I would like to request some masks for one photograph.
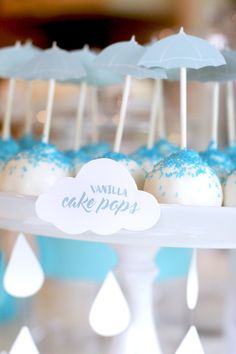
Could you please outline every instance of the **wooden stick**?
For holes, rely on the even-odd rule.
[[[82,82],[80,88],[79,100],[78,103],[76,121],[75,135],[74,146],[74,151],[76,151],[80,148],[81,144],[82,127],[83,123],[85,107],[87,90],[87,84],[86,82]]]
[[[98,112],[98,98],[97,93],[98,95],[97,88],[97,87],[93,86],[95,87],[91,87],[91,135],[92,143],[97,143],[99,139],[98,134]]]
[[[15,85],[16,81],[13,77],[9,80],[6,107],[3,123],[3,126],[2,139],[5,140],[9,139],[11,136],[11,121],[12,117],[13,103],[15,92]]]
[[[32,130],[32,122],[33,118],[32,109],[32,81],[27,81],[26,94],[26,110],[25,123],[24,134],[26,135],[31,134]]]
[[[180,70],[180,111],[181,131],[181,148],[183,149],[187,148],[187,72],[186,68],[182,67]]]
[[[50,132],[51,126],[52,115],[53,105],[55,93],[55,80],[50,78],[48,90],[48,95],[46,113],[46,119],[45,121],[43,134],[42,141],[44,143],[48,143],[49,139]]]
[[[231,82],[227,82],[226,98],[227,109],[227,113],[228,133],[228,138],[229,146],[234,146],[235,144],[235,114],[234,95],[234,86],[233,81],[229,81]]]
[[[158,112],[160,103],[160,89],[161,83],[160,85],[160,80],[155,80],[154,83],[153,93],[151,109],[149,124],[149,128],[147,142],[147,148],[149,149],[153,148],[155,137],[155,129],[157,121]]]
[[[127,111],[128,103],[129,96],[131,87],[131,76],[129,75],[127,75],[125,81],[122,99],[120,111],[119,120],[116,132],[115,140],[113,150],[115,152],[119,152],[120,150],[123,133],[124,128],[124,124]]]

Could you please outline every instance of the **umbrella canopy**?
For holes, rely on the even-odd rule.
[[[221,52],[225,60],[226,64],[227,65],[223,65],[216,67],[205,67],[198,70],[196,70],[192,69],[188,70],[188,79],[191,80],[195,80],[205,82],[211,81],[212,82],[214,81],[219,82],[232,81],[236,79],[236,52],[231,50],[224,50]]]
[[[17,74],[19,78],[27,80],[48,80],[53,79],[57,81],[65,81],[75,79],[79,79],[86,76],[86,72],[84,68],[80,62],[69,52],[58,47],[55,44],[54,46],[37,54],[36,56],[27,62],[27,65],[23,65],[18,69]]]
[[[105,68],[109,69],[113,72],[119,75],[125,76],[129,75],[137,79],[158,78],[167,78],[166,74],[164,70],[160,68],[156,68],[153,70],[146,69],[139,66],[138,63],[140,59],[147,50],[135,41],[134,37],[129,41],[119,42],[111,45],[101,51],[101,52],[94,61],[95,65]]]
[[[209,66],[218,66],[226,64],[224,57],[217,49],[208,42],[200,38],[183,33],[184,32],[182,27],[178,34],[172,35],[159,41],[148,47],[146,51],[138,63],[141,66],[151,68],[162,67],[166,69],[171,69],[180,68],[180,110],[181,132],[181,147],[185,149],[187,146],[187,68],[197,69]]]
[[[97,55],[94,51],[90,50],[88,46],[85,46],[83,49],[77,50],[72,51],[71,53],[84,67],[86,72],[86,76],[84,79],[88,85],[97,86],[108,86],[122,83],[123,79],[122,76],[118,75],[111,71],[94,65],[94,60],[96,60]],[[71,84],[72,83],[79,83],[78,80],[72,80]]]
[[[236,79],[236,51],[228,50],[222,50],[221,53],[226,61],[226,65],[221,65],[217,67],[211,67],[207,66],[197,70],[195,69],[187,69],[188,80],[204,82],[221,82],[232,81]],[[180,75],[179,74],[179,70],[175,69],[171,69],[167,70],[168,80],[179,80]]]
[[[157,42],[149,46],[138,63],[140,65],[149,68],[161,67],[167,69],[184,67],[197,69],[208,66],[218,66],[223,65],[226,63],[222,54],[213,46],[207,41],[197,37],[186,34],[182,27],[178,34],[172,35]]]
[[[22,65],[23,65],[31,59],[36,55],[37,51],[34,46],[25,45],[21,45],[19,41],[13,46],[5,47],[0,49],[0,77],[5,78],[11,78],[15,76],[16,68],[18,68]]]

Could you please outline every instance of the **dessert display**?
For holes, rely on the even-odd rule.
[[[78,183],[78,188],[85,185],[79,179],[89,165],[81,169],[86,163],[96,159],[107,158],[118,162],[128,170],[139,190],[152,194],[152,196],[137,190],[133,181],[124,169],[122,169],[131,181],[137,196],[150,198],[159,209],[163,208],[163,218],[157,228],[153,227],[148,233],[142,232],[143,244],[138,241],[138,229],[127,228],[128,233],[113,234],[118,244],[117,252],[120,252],[121,272],[129,288],[130,300],[137,315],[126,331],[122,333],[120,339],[119,354],[125,352],[127,342],[134,329],[144,326],[148,333],[148,354],[160,353],[150,309],[151,293],[151,285],[156,275],[152,260],[159,246],[154,241],[159,237],[155,233],[161,223],[168,223],[169,233],[179,233],[177,216],[173,225],[167,219],[168,211],[186,216],[191,208],[200,225],[196,233],[186,231],[189,241],[187,247],[192,247],[191,241],[197,239],[204,228],[204,215],[202,224],[197,212],[211,209],[212,215],[223,211],[222,206],[236,206],[236,180],[235,147],[231,136],[229,147],[223,150],[218,147],[218,115],[216,107],[219,103],[215,100],[212,122],[214,127],[212,137],[213,144],[205,151],[200,153],[190,148],[187,139],[187,78],[193,79],[192,69],[200,73],[205,68],[205,79],[208,74],[208,68],[213,66],[215,77],[219,69],[219,81],[223,81],[221,67],[227,66],[230,59],[225,60],[224,55],[207,41],[188,35],[182,30],[178,33],[142,48],[133,38],[129,41],[116,43],[106,48],[97,55],[87,47],[71,53],[54,46],[49,49],[36,54],[28,63],[21,64],[14,75],[25,80],[47,80],[49,84],[43,130],[41,140],[37,141],[33,134],[29,117],[27,118],[28,126],[22,139],[17,142],[4,132],[0,145],[0,160],[2,164],[0,175],[0,191],[15,194],[22,194],[19,198],[32,203],[33,198],[27,198],[23,196],[40,196],[36,203],[41,199],[41,195],[50,190],[58,182],[57,186],[64,183],[63,177],[74,177],[81,171],[77,179],[69,178],[65,182]],[[87,118],[85,110],[86,105],[94,104],[87,97],[89,85],[96,88],[122,82],[123,89],[119,113],[114,119],[115,131],[113,145],[101,138],[96,119],[96,96],[90,121],[91,135],[86,144],[82,145],[83,123]],[[132,89],[133,79],[153,81],[153,96],[151,102],[146,144],[137,147],[135,152],[124,153],[123,138]],[[51,143],[50,134],[56,81],[81,87],[80,88],[74,132],[73,150],[68,143],[63,150]],[[180,146],[171,143],[164,128],[164,104],[163,81],[170,77],[170,73],[180,80]],[[103,204],[103,215],[108,222],[111,214],[104,214],[118,203],[118,196],[127,197],[127,191],[120,192],[120,186],[107,185],[101,187],[94,184],[89,186],[93,193],[91,199],[87,198],[82,206],[88,221],[92,224],[89,214],[99,198]],[[51,225],[51,233],[57,225],[35,214],[23,222],[30,224],[32,219],[35,224],[35,232],[43,226]],[[75,212],[82,204],[75,197],[63,195],[62,207]],[[74,238],[93,240],[97,237],[95,226],[87,229],[82,236],[73,231]],[[147,340],[136,336],[135,347],[129,347],[129,354],[138,354],[144,352],[141,344]],[[131,210],[130,214],[139,211],[135,202],[130,206],[128,200],[122,200],[125,211]],[[98,242],[113,242],[112,235],[100,232]],[[142,300],[148,310],[145,323],[141,323],[143,310]],[[144,286],[147,295],[144,301],[138,289],[139,285]],[[101,193],[108,190],[109,198],[117,198],[112,201],[107,198],[105,203]],[[132,247],[127,250],[128,244],[122,243],[125,237],[130,240],[133,235],[135,241],[128,241]],[[69,232],[58,227],[58,234],[62,237]],[[8,128],[4,130],[10,132],[9,114],[7,120]],[[160,203],[172,206],[159,206],[155,199]],[[219,85],[213,90],[218,94]],[[60,215],[55,207],[55,216]],[[112,162],[116,167],[120,170],[119,165]],[[147,282],[142,282],[147,274]],[[102,168],[98,167],[100,177]],[[150,243],[146,244],[146,235]],[[143,351],[134,351],[140,347]],[[181,205],[177,212],[176,205]],[[145,207],[149,214],[150,207]],[[125,216],[130,221],[128,212]],[[132,290],[134,282],[137,287]],[[185,247],[181,242],[178,246]],[[91,165],[99,163],[93,161]],[[162,241],[161,247],[166,244]]]

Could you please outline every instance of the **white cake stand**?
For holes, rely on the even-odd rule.
[[[35,198],[4,193],[0,193],[0,228],[15,231],[19,231],[39,235],[107,243],[113,246],[119,256],[119,265],[116,272],[121,284],[126,288],[127,299],[131,310],[132,321],[128,329],[120,335],[112,339],[109,354],[160,354],[161,352],[154,323],[152,304],[152,286],[157,273],[154,258],[160,247],[179,247],[220,249],[225,248],[231,249],[236,247],[236,209],[221,207],[190,207],[170,205],[161,205],[161,218],[157,225],[145,232],[129,232],[125,230],[113,235],[103,236],[89,232],[78,235],[68,235],[62,232],[52,225],[42,221],[36,215],[34,208]]]

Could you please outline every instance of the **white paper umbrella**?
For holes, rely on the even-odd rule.
[[[89,317],[89,321],[91,326],[95,332],[103,336],[113,336],[118,334],[124,331],[128,327],[130,320],[130,313],[128,305],[119,285],[114,277],[113,273],[109,273],[106,278],[92,306]]]
[[[181,147],[186,149],[187,145],[187,68],[192,68],[197,69],[208,66],[218,66],[223,65],[226,63],[224,58],[220,52],[213,46],[203,39],[193,36],[188,35],[181,29],[179,33],[175,35],[172,35],[155,43],[148,48],[143,56],[139,61],[139,65],[149,68],[161,67],[167,69],[180,68],[180,108],[181,130]]]
[[[39,354],[39,352],[27,327],[23,327],[19,333],[9,352],[9,354]]]
[[[145,52],[146,49],[140,45],[136,42],[134,37],[129,41],[123,42],[119,42],[111,45],[104,49],[97,57],[94,64],[100,67],[106,68],[117,74],[125,76],[125,82],[123,92],[118,125],[117,127],[115,140],[113,148],[114,152],[119,152],[124,128],[124,124],[125,118],[127,111],[128,102],[131,86],[131,77],[138,79],[145,79],[150,78],[154,79],[161,78],[166,78],[166,74],[164,70],[159,68],[151,69],[151,70],[138,66],[138,62]]]
[[[52,113],[54,96],[55,92],[55,81],[67,81],[75,79],[79,79],[86,76],[86,72],[80,62],[68,52],[53,45],[53,47],[49,49],[45,50],[41,52],[37,55],[25,65],[20,68],[17,73],[18,77],[22,79],[29,80],[49,80],[48,99],[47,103],[46,116],[46,120],[44,128],[43,137],[43,142],[47,143],[49,139],[49,136],[51,124]]]
[[[33,295],[39,291],[42,286],[44,282],[44,274],[40,265],[34,253],[25,238],[23,234],[20,234],[15,244],[10,258],[6,268],[3,281],[5,290],[11,295],[15,297],[28,297]]]

